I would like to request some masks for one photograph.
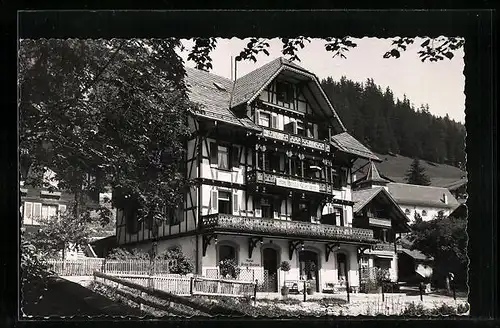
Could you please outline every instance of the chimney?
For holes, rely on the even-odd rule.
[[[231,56],[231,81],[235,81],[233,79],[233,56]]]
[[[237,78],[237,62],[235,58],[234,65],[234,80],[238,79]]]
[[[443,195],[443,200],[444,204],[448,204],[448,201],[447,196],[444,192]]]

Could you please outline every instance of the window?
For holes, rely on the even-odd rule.
[[[57,213],[58,207],[57,205],[52,205],[44,204],[42,205],[41,214],[41,218],[44,220],[53,219],[51,218],[57,217]]]
[[[296,123],[296,130],[297,128],[296,134],[303,136],[305,136],[304,123],[301,121],[297,120]]]
[[[225,145],[219,145],[213,141],[210,145],[210,165],[216,165],[220,169],[229,170],[230,166],[235,167],[239,167],[239,156],[240,154],[238,146],[234,146],[230,148],[229,146]]]
[[[223,191],[219,191],[218,194],[218,212],[224,214],[232,214],[231,199],[231,193],[229,192]]]
[[[283,82],[277,82],[276,86],[277,98],[278,101],[288,103],[292,102],[293,98],[293,87],[291,84]]]
[[[259,112],[259,125],[267,127],[270,127],[271,120],[271,116],[269,113],[263,112]]]
[[[427,211],[426,210],[422,210],[422,216],[425,216],[423,217],[427,216]]]
[[[292,121],[284,125],[284,130],[285,132],[294,134],[295,132],[295,126],[296,122],[294,121]]]
[[[409,209],[406,209],[405,212],[405,213],[408,217],[411,213]]]
[[[168,211],[169,218],[168,216],[168,220],[171,226],[180,224],[180,223],[184,221],[184,214],[183,207],[180,203],[177,207],[170,209],[169,213]]]
[[[300,159],[293,157],[289,159],[291,162],[291,173],[292,175],[301,176],[302,172]]]
[[[24,211],[23,220],[24,224],[34,225],[38,225],[41,224],[37,221],[41,218],[42,206],[42,204],[40,203],[25,202],[23,208],[24,206]]]
[[[314,138],[314,124],[310,123],[307,123],[307,134],[306,136],[310,138]]]
[[[218,148],[218,168],[223,169],[229,169],[229,151],[228,147],[219,145]]]
[[[280,156],[274,152],[267,152],[265,158],[265,165],[264,169],[267,171],[279,172],[280,170]]]
[[[132,234],[138,232],[139,228],[139,224],[137,214],[137,210],[130,208],[126,209],[124,209],[123,215],[125,216],[126,224],[126,229],[129,234]]]
[[[338,207],[334,207],[333,209],[333,213],[335,225],[340,226],[344,226],[344,221],[342,208]]]

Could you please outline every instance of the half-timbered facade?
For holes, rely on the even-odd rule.
[[[149,249],[153,235],[157,241],[157,253],[172,246],[180,246],[184,254],[194,260],[196,273],[208,276],[217,276],[219,261],[230,258],[236,260],[241,269],[241,277],[265,282],[265,289],[277,291],[284,278],[278,268],[281,261],[289,261],[292,269],[286,275],[287,281],[310,279],[320,292],[334,285],[348,284],[355,289],[359,286],[359,265],[363,254],[378,243],[371,226],[357,227],[353,220],[353,204],[351,190],[351,168],[357,158],[380,161],[373,153],[348,134],[320,85],[318,77],[281,57],[234,81],[195,69],[186,68],[186,81],[191,101],[200,106],[190,114],[188,120],[191,136],[186,145],[186,175],[197,183],[185,195],[184,206],[174,213],[153,232],[146,222],[139,224],[136,217],[119,211],[117,217],[117,237],[120,245]]]

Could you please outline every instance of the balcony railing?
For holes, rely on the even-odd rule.
[[[254,170],[247,173],[247,183],[260,183],[283,187],[288,188],[292,188],[307,191],[331,194],[333,189],[332,184],[329,183],[316,181],[313,179],[294,177],[284,174],[267,172],[259,170]]]
[[[291,143],[311,148],[328,152],[330,151],[330,146],[326,141],[321,141],[306,137],[298,135],[288,133],[283,131],[270,128],[263,128],[262,135],[265,137],[273,139]]]
[[[288,221],[273,219],[246,217],[227,214],[213,214],[202,217],[201,226],[202,230],[216,230],[230,232],[249,233],[269,235],[282,235],[288,237],[337,240],[342,240],[375,243],[372,230],[358,228],[320,224],[315,224],[306,222]]]
[[[374,245],[373,246],[373,250],[376,251],[388,251],[393,252],[394,250],[394,244],[392,243],[384,242],[380,242]],[[398,245],[396,249],[400,249],[402,247]]]

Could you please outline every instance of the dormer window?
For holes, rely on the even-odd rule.
[[[277,82],[276,87],[277,96],[277,100],[281,102],[288,103],[292,102],[293,98],[293,88],[291,84],[284,82]]]

